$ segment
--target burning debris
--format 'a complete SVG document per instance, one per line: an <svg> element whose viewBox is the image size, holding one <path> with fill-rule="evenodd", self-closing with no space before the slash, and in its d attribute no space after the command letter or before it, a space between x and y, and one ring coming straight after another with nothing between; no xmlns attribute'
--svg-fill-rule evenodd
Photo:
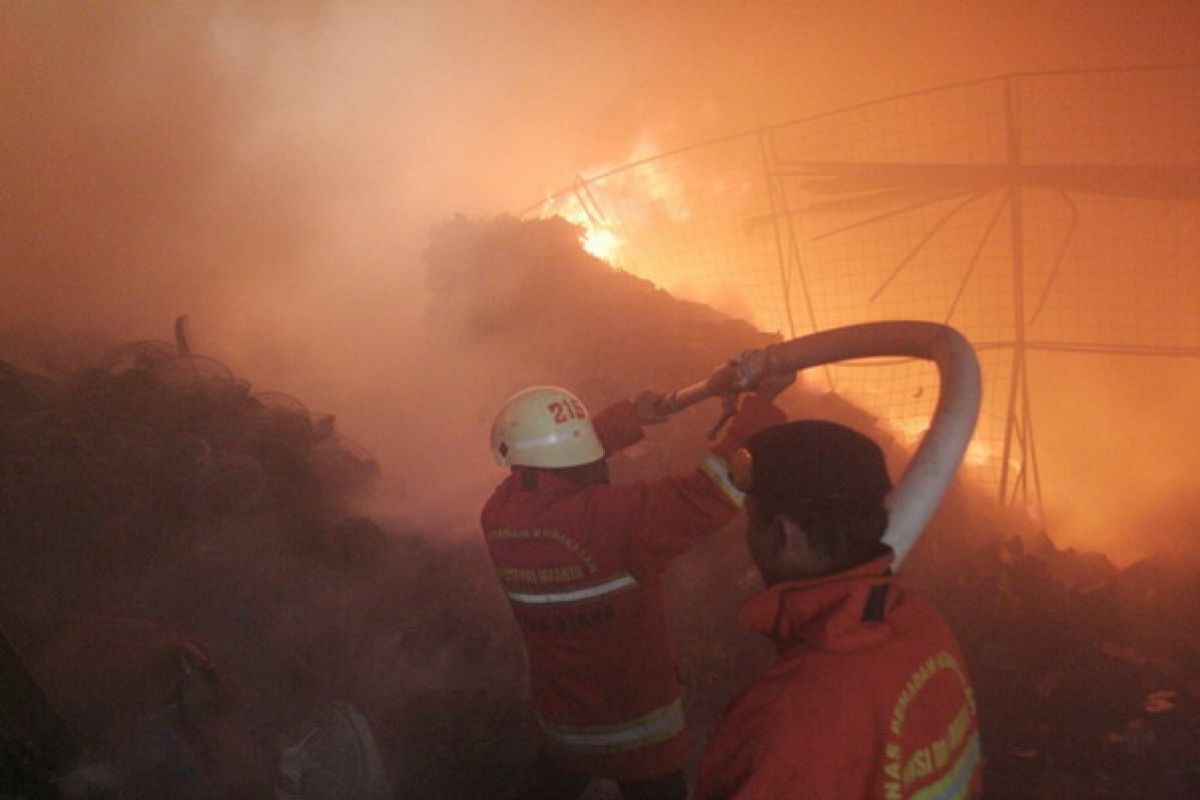
<svg viewBox="0 0 1200 800"><path fill-rule="evenodd" d="M646 387L672 388L692 383L735 352L776 342L779 337L762 333L744 321L732 319L698 303L679 300L645 280L613 269L581 248L581 229L559 218L525 221L505 217L488 222L457 218L434 228L425 254L433 297L426 314L429 326L444 339L503 355L506 362L516 359L521 368L511 376L513 390L540 380L568 385L598 408Z"/></svg>

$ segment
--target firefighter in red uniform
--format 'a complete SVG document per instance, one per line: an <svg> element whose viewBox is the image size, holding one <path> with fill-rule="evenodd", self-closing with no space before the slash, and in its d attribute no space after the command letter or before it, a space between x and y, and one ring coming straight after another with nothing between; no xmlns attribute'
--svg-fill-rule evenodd
<svg viewBox="0 0 1200 800"><path fill-rule="evenodd" d="M747 492L748 546L768 588L743 606L743 623L775 641L778 655L772 666L731 703L712 734L700 766L695 800L784 800L788 798L964 800L980 793L980 748L975 703L961 653L945 620L927 600L897 584L890 570L891 551L880 541L888 523L884 499L892 487L880 449L866 437L832 422L802 421L774 427L750 439L731 459L731 481Z"/></svg>
<svg viewBox="0 0 1200 800"><path fill-rule="evenodd" d="M626 798L685 798L687 789L682 772L689 758L678 673L665 618L661 576L672 559L736 516L739 492L729 483L726 459L750 435L785 418L769 401L795 379L793 373L765 378L754 394L746 395L726 434L696 471L685 475L623 485L608 484L606 457L643 439L643 425L665 421L655 409L660 396L650 393L614 405L592 419L578 398L561 388L535 387L518 393L505 404L493 425L492 448L498 462L513 469L486 504L481 519L487 545L524 637L529 660L532 700L544 735L524 798L576 798L594 777L616 780Z"/></svg>

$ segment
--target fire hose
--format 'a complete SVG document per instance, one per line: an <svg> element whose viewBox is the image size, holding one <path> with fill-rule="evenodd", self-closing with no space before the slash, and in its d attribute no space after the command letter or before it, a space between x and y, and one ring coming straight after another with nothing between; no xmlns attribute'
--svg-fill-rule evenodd
<svg viewBox="0 0 1200 800"><path fill-rule="evenodd" d="M712 434L732 415L739 394L753 389L766 374L796 371L851 359L882 357L904 357L934 361L939 373L939 396L930 424L909 464L886 499L890 520L882 540L894 550L893 569L898 569L920 536L953 481L975 427L982 397L979 364L969 342L950 326L920 321L888 321L854 325L820 332L757 350L746 351L717 369L706 379L668 394L656 407L664 415L673 414L711 397L721 397L726 412Z"/></svg>

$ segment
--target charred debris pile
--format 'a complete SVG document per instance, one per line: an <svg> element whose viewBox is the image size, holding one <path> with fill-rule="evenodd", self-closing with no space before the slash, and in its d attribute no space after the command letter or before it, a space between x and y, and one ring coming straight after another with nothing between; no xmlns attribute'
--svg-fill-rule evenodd
<svg viewBox="0 0 1200 800"><path fill-rule="evenodd" d="M182 763L216 784L189 797L252 797L238 787L266 782L305 800L388 795L410 798L504 798L535 739L525 705L519 640L481 544L422 530L383 530L354 509L379 469L367 453L338 435L335 423L285 396L256 392L222 364L190 353L182 336L178 342L126 345L93 369L45 375L0 363L0 623L9 642L75 739L127 781L178 779ZM1119 571L1101 556L1064 550L965 484L956 488L907 565L908 580L933 594L960 634L974 677L983 727L989 798L1194 798L1200 757L1200 573L1194 565L1150 560ZM481 404L492 408L520 386L547 381L574 388L595 408L647 388L663 391L692 382L733 354L777 339L698 304L685 302L591 257L581 248L578 229L561 220L459 219L435 227L426 254L432 296L424 324L437 341L513 364L504 385L481 387ZM771 655L765 643L735 627L736 607L758 584L736 523L679 561L670 574L671 608L697 747L723 705ZM614 480L650 477L693 466L719 413L708 404L682 414L613 462ZM837 397L800 388L783 395L790 415L836 419L880 440L896 462L904 456L877 419ZM482 447L462 454L464 470L480 469ZM9 759L14 729L7 718L0 744ZM360 745L368 721L374 749Z"/></svg>
<svg viewBox="0 0 1200 800"><path fill-rule="evenodd" d="M565 384L597 408L644 388L665 389L692 383L741 349L764 346L778 338L698 303L680 300L645 280L608 266L582 249L579 228L559 219L520 221L508 217L486 222L458 217L433 228L425 255L432 298L426 312L427 325L445 342L495 354L505 362L519 365L510 378L513 391L535 381ZM497 387L501 395L510 387Z"/></svg>
<svg viewBox="0 0 1200 800"><path fill-rule="evenodd" d="M979 707L987 766L988 796L1002 798L1200 798L1200 629L1194 624L1200 611L1200 566L1163 557L1149 558L1119 571L1100 554L1058 549L1044 534L1015 535L1001 526L992 538L949 551L927 553L920 582L937 600L958 633L970 663Z"/></svg>
<svg viewBox="0 0 1200 800"><path fill-rule="evenodd" d="M338 434L333 417L313 414L292 397L257 391L213 359L191 354L182 336L177 343L146 342L120 347L98 366L66 374L43 374L0 362L0 617L4 638L0 669L6 689L30 675L46 694L40 705L6 693L0 719L0 785L63 771L64 753L86 753L85 762L71 777L71 797L258 797L283 786L284 796L316 800L390 797L388 787L406 797L479 797L499 793L530 738L511 735L529 723L520 701L520 660L486 558L473 547L433 543L439 537L383 530L353 509L380 471L370 454Z"/></svg>

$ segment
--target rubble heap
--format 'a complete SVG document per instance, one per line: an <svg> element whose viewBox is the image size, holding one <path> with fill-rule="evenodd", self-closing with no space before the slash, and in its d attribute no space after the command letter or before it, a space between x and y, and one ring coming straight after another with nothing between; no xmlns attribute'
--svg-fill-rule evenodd
<svg viewBox="0 0 1200 800"><path fill-rule="evenodd" d="M0 629L89 757L109 762L122 796L242 797L246 784L284 769L288 747L366 715L393 787L411 797L478 797L500 793L529 738L509 734L531 725L520 702L519 658L487 560L474 550L413 531L389 532L355 512L356 501L380 472L369 453L338 434L335 421L282 394L255 391L220 363L168 343L144 342L118 348L98 366L65 374L41 374L0 364ZM211 674L197 685L214 698L205 713L166 711L194 693L192 676ZM216 789L183 768L202 751L225 762L197 768L203 774L234 773ZM222 738L151 757L161 739L197 741L218 728ZM14 770L8 719L0 719L0 770ZM356 754L337 751L341 744L303 757L339 760L354 770ZM311 788L306 800L341 796Z"/></svg>
<svg viewBox="0 0 1200 800"><path fill-rule="evenodd" d="M1155 557L1118 570L1101 555L1057 548L1046 536L1035 534L975 545L931 559L924 588L933 595L957 631L975 680L987 766L988 797L1002 798L1194 798L1200 796L1200 637L1194 622L1200 612L1200 566Z"/></svg>
<svg viewBox="0 0 1200 800"><path fill-rule="evenodd" d="M554 381L567 385L597 408L645 388L673 389L703 378L718 364L746 348L762 347L779 339L741 320L732 319L702 304L680 300L643 279L613 268L582 250L579 228L559 218L523 221L505 217L487 222L459 217L433 228L425 255L433 297L426 312L427 325L444 340L500 354L506 363L517 362L511 380L518 389L531 382Z"/></svg>
<svg viewBox="0 0 1200 800"><path fill-rule="evenodd" d="M4 551L9 564L38 564L37 580L57 587L47 611L93 606L95 589L103 595L103 607L154 578L146 569L178 555L194 555L222 543L212 540L231 527L251 524L256 547L320 554L321 559L370 559L384 538L369 522L350 515L348 501L375 478L379 467L365 451L334 433L334 418L310 414L300 403L281 394L251 393L249 384L212 359L183 354L168 344L148 342L121 347L101 366L54 379L0 363L0 431L4 444L0 473ZM99 564L108 576L97 575Z"/></svg>

